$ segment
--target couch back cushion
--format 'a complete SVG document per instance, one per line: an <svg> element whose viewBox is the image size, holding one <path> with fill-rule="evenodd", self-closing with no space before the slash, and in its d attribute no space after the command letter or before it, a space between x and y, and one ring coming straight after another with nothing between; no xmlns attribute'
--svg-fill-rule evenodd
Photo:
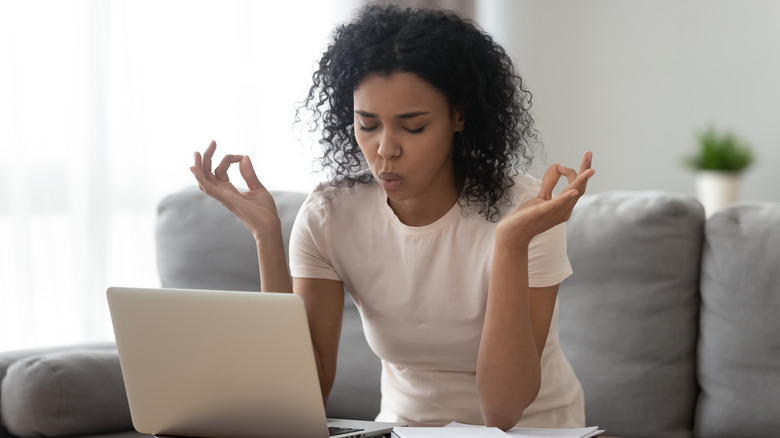
<svg viewBox="0 0 780 438"><path fill-rule="evenodd" d="M780 295L780 204L745 202L716 213L707 221L701 275L701 330L698 361L701 390L697 419L697 435L705 438L724 437L762 437L780 434Z"/></svg>
<svg viewBox="0 0 780 438"><path fill-rule="evenodd" d="M698 329L698 281L704 222L704 210L694 198L666 192L610 192L585 197L578 203L568 224L568 253L575 273L560 286L560 335L562 347L582 384L585 393L587 423L604 428L610 436L692 437L697 389L695 371L696 342Z"/></svg>
<svg viewBox="0 0 780 438"><path fill-rule="evenodd" d="M227 290L260 291L260 283L256 245L252 234L236 216L218 202L192 187L167 196L159 203L156 230L157 256L159 274L163 287ZM306 197L305 193L277 191L273 194L282 223L282 230L286 251L292 225L299 209Z"/></svg>

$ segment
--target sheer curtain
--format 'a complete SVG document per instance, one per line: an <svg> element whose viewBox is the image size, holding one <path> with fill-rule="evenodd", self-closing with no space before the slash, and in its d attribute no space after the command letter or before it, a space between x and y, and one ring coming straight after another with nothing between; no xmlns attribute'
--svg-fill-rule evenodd
<svg viewBox="0 0 780 438"><path fill-rule="evenodd" d="M334 24L348 19L358 2L310 0L265 2L241 1L48 1L0 0L0 350L112 339L104 289L111 285L154 286L158 284L153 234L156 204L164 195L195 184L189 171L194 150L202 150L214 138L219 144L217 156L227 152L251 154L262 181L270 188L308 191L321 176L312 173L311 141L299 141L293 133L294 105L305 97L314 65Z"/></svg>

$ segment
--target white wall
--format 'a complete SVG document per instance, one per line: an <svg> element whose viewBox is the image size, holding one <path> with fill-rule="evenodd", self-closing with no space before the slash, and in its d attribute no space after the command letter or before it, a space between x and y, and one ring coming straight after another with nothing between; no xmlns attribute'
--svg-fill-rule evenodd
<svg viewBox="0 0 780 438"><path fill-rule="evenodd" d="M744 176L741 199L780 201L776 171L780 162L780 2L755 0L662 0L648 1L598 0L582 1L486 0L478 3L477 21L501 43L512 56L534 97L534 111L547 156L543 163L561 162L571 166L578 165L583 150L594 150L597 173L588 191L661 189L693 194L693 173L680 164L681 157L695 148L694 132L710 124L735 131L752 144L759 160ZM539 175L547 167L540 163L532 173Z"/></svg>

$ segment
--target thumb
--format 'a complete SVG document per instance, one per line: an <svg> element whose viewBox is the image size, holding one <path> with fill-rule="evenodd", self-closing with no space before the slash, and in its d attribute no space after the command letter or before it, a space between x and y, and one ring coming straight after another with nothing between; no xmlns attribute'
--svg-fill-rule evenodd
<svg viewBox="0 0 780 438"><path fill-rule="evenodd" d="M553 191L559 180L561 176L557 164L554 164L548 168L544 175L542 179L541 188L539 192L538 197L549 200L552 199L552 195Z"/></svg>
<svg viewBox="0 0 780 438"><path fill-rule="evenodd" d="M258 178L248 155L244 155L239 164L239 169L241 174L247 185L250 190L255 190L264 188L264 187Z"/></svg>

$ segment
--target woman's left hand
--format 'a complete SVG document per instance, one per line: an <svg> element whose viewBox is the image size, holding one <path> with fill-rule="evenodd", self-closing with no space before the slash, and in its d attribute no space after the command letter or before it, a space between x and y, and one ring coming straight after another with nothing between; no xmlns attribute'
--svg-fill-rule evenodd
<svg viewBox="0 0 780 438"><path fill-rule="evenodd" d="M536 197L520 206L514 211L503 218L498 224L496 234L502 237L496 241L516 244L527 245L533 237L555 226L568 220L576 203L585 192L588 180L594 175L595 171L591 168L592 160L592 152L586 152L582 161L579 172L557 164L550 166L543 177L540 191ZM562 192L555 196L551 193L562 176L566 177L569 184Z"/></svg>

